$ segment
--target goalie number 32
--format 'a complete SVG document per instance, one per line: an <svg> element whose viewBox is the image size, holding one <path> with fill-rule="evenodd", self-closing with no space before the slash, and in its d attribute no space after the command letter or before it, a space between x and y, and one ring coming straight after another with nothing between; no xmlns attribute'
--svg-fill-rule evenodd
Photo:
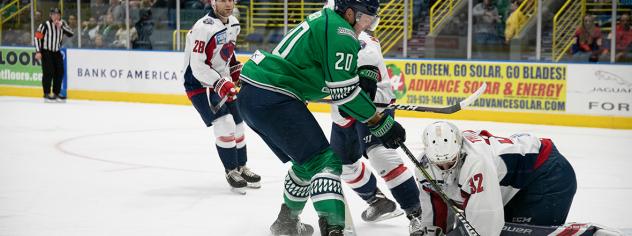
<svg viewBox="0 0 632 236"><path fill-rule="evenodd" d="M483 181L483 177L482 173L477 173L479 174L475 174L469 181L470 189L470 194L472 194L479 193L484 191L484 189L482 185Z"/></svg>

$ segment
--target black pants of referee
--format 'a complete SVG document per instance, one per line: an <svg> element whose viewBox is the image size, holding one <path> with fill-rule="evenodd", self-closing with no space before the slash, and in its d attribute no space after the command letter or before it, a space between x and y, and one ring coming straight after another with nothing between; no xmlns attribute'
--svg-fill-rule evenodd
<svg viewBox="0 0 632 236"><path fill-rule="evenodd" d="M52 91L54 95L59 96L61 91L62 83L64 72L64 67L63 60L61 52L57 51L41 50L42 58L42 73L43 71L42 83L44 95L50 94L51 90L51 82L52 84Z"/></svg>

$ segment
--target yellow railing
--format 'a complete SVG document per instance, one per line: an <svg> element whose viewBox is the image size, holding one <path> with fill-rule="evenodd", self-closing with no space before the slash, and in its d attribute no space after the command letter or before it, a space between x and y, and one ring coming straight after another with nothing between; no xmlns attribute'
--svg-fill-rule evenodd
<svg viewBox="0 0 632 236"><path fill-rule="evenodd" d="M2 42L4 23L5 23L22 13L30 8L30 4L25 4L27 5L20 6L20 0L15 0L11 2L0 8L0 44L2 44ZM10 14L6 17L5 14ZM18 23L19 21L20 17L19 19L18 17Z"/></svg>
<svg viewBox="0 0 632 236"><path fill-rule="evenodd" d="M383 54L385 54L393 48L404 36L404 27L405 5L403 0L392 0L391 1L381 6L379 11L380 23L374 35L374 36L380 40ZM413 0L410 0L408 8L408 37L412 37L412 16Z"/></svg>
<svg viewBox="0 0 632 236"><path fill-rule="evenodd" d="M248 43L241 39L247 35L251 32L250 22L251 22L249 9L247 6L239 5L234 6L239 10L240 14L239 20L241 28L241 30L238 41L237 46L239 48L246 48L250 45ZM183 29L179 30L174 30L172 33L172 50L178 50L177 37L178 33L180 33L180 50L184 50L186 42L186 36L189 30L190 29Z"/></svg>
<svg viewBox="0 0 632 236"><path fill-rule="evenodd" d="M255 31L255 28L265 27L268 28L281 28L285 26L284 21L284 4L282 1L270 2L259 2L254 0L250 2L250 7L244 6L237 6L242 14L240 19L242 31L239 37L243 37ZM402 0L393 0L381 6L379 14L380 16L380 24L376 31L374 36L381 41L383 53L387 52L399 42L403 38L404 26L404 4ZM288 1L288 6L287 15L289 28L295 26L304 20L306 16L322 9L323 4L319 2ZM187 30L184 29L179 31L174 30L172 34L172 44L173 50L177 50L177 36L180 32L180 48L183 49L184 47ZM408 8L408 37L412 37L412 20L413 0L410 0ZM247 46L243 40L240 40L239 46Z"/></svg>
<svg viewBox="0 0 632 236"><path fill-rule="evenodd" d="M178 46L177 38L178 32L180 35L180 50L184 50L184 48L186 44L186 36L189 30L184 30L180 29L182 30L174 30L172 33L172 50L176 51L177 50L178 50L177 44Z"/></svg>
<svg viewBox="0 0 632 236"><path fill-rule="evenodd" d="M586 0L567 0L566 2L555 15L553 19L552 57L552 60L556 62L562 59L574 42L574 34L578 26L581 25L586 9Z"/></svg>
<svg viewBox="0 0 632 236"><path fill-rule="evenodd" d="M21 6L20 5L21 0L15 0L5 5L4 7L0 8L0 26L18 15L24 11L29 9L30 5L28 4ZM5 13L9 12L13 8L17 9L13 12L9 14L11 15L4 17Z"/></svg>
<svg viewBox="0 0 632 236"><path fill-rule="evenodd" d="M522 3L516 10L517 11L521 12L525 17L525 19L519 27L516 35L513 36L515 36L521 32L526 28L526 26L530 19L536 15L537 7L537 0L527 0L523 2Z"/></svg>
<svg viewBox="0 0 632 236"><path fill-rule="evenodd" d="M612 3L611 1L605 2L596 2L588 1L590 2L586 2L586 14L591 15L606 15L610 16L612 12ZM626 13L628 14L632 13L632 9L631 9L627 7L621 7L622 5L622 1L620 0L616 2L618 2L617 13L619 16ZM607 26L609 27L601 27L602 32L609 32L611 31L611 27Z"/></svg>
<svg viewBox="0 0 632 236"><path fill-rule="evenodd" d="M250 32L253 32L255 27L271 27L282 28L285 26L284 19L285 12L284 11L284 2L279 0L272 2L251 0L249 13L251 17L249 22ZM300 1L288 1L287 8L288 27L290 28L295 26L302 22L305 18L307 16L314 12L321 10L324 4L320 2L306 2L302 0Z"/></svg>
<svg viewBox="0 0 632 236"><path fill-rule="evenodd" d="M442 25L448 17L448 16L452 15L454 8L459 2L461 0L438 0L431 6L430 13L430 33L432 33Z"/></svg>

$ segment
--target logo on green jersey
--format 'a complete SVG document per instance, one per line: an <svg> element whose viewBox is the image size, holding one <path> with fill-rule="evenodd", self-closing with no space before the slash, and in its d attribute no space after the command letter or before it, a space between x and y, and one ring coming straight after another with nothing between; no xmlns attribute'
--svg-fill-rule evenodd
<svg viewBox="0 0 632 236"><path fill-rule="evenodd" d="M400 68L393 64L389 64L387 65L386 66L388 71L388 75L391 81L393 91L396 97L396 99L400 99L403 98L407 91L406 86L405 80L405 76L402 72Z"/></svg>

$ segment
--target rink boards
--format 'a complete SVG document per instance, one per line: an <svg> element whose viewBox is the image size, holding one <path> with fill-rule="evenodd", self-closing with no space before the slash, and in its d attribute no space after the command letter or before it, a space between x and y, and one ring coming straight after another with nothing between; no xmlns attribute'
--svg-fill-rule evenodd
<svg viewBox="0 0 632 236"><path fill-rule="evenodd" d="M448 115L402 111L398 111L398 116L458 119L574 126L632 129L632 66L625 65L543 63L483 61L432 60L387 59L386 62L398 103L428 106L447 106L458 102L484 83L488 85L486 93L474 103L470 109ZM176 104L190 104L182 87L183 52L68 49L66 60L67 91L70 99L100 100ZM4 47L0 51L0 95L41 97L41 67L33 58L33 49ZM324 112L330 111L328 105L310 103L311 111ZM240 61L246 61L249 55L238 55Z"/></svg>

